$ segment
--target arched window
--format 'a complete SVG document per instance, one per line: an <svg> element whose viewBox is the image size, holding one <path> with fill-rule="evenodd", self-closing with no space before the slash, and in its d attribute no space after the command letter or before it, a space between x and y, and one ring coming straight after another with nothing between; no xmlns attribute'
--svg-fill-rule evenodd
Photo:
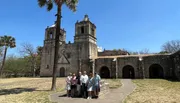
<svg viewBox="0 0 180 103"><path fill-rule="evenodd" d="M84 32L84 27L82 25L81 30L82 35Z"/></svg>
<svg viewBox="0 0 180 103"><path fill-rule="evenodd" d="M54 38L53 37L53 33L51 31L49 34L50 39Z"/></svg>
<svg viewBox="0 0 180 103"><path fill-rule="evenodd" d="M72 54L68 53L67 54L67 58L70 58L70 55Z"/></svg>
<svg viewBox="0 0 180 103"><path fill-rule="evenodd" d="M94 37L95 33L95 32L93 28L91 28L92 34Z"/></svg>
<svg viewBox="0 0 180 103"><path fill-rule="evenodd" d="M49 65L48 66L47 64L46 69L49 69Z"/></svg>

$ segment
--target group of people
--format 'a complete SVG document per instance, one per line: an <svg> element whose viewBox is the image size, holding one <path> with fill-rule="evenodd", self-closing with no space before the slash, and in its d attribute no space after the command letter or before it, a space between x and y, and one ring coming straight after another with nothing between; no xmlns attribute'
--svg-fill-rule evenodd
<svg viewBox="0 0 180 103"><path fill-rule="evenodd" d="M98 98L98 97L100 90L100 83L101 77L96 73L95 72L93 76L93 73L90 73L89 76L86 74L86 70L85 72L84 70L83 75L80 71L77 77L75 73L69 73L69 74L66 79L66 83L67 97L81 97L89 99L92 99L92 97L97 98Z"/></svg>

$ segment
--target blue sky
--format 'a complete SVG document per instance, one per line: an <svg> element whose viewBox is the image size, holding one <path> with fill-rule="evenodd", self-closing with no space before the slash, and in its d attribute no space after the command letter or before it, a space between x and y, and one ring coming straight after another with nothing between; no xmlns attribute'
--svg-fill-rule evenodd
<svg viewBox="0 0 180 103"><path fill-rule="evenodd" d="M161 45L167 41L170 40L180 39L180 0L111 0L114 2L110 2L110 0L79 0L78 8L76 13L74 13L69 10L64 5L63 7L62 16L63 14L62 23L62 27L66 29L67 35L66 41L73 41L73 37L75 32L74 28L76 20L82 20L85 14L88 14L90 19L97 27L97 40L98 46L101 46L106 49L116 49L123 48L134 51L138 51L142 49L147 48L152 52L159 52L161 49ZM26 2L23 0L17 0L14 2L10 2L7 0L2 0L0 4L0 36L5 34L10 35L16 38L17 48L9 50L8 54L17 53L17 50L23 42L28 42L34 45L34 47L43 45L44 36L44 32L46 27L51 25L55 22L56 6L51 12L47 12L45 8L39 8L37 4L37 0L26 0Z"/></svg>

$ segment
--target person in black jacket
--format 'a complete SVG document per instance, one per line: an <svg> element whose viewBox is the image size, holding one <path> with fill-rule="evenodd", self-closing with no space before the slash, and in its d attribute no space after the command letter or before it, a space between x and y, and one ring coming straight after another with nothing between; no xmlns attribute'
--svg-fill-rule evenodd
<svg viewBox="0 0 180 103"><path fill-rule="evenodd" d="M79 73L76 79L77 79L77 89L78 95L77 93L78 97L80 97L82 96L82 86L81 79L82 73L80 71Z"/></svg>

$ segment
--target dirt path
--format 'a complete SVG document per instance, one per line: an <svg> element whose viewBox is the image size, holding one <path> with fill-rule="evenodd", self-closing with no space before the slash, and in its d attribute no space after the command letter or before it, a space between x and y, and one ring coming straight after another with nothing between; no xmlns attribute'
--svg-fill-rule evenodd
<svg viewBox="0 0 180 103"><path fill-rule="evenodd" d="M136 86L132 82L130 79L123 79L121 80L122 86L120 88L116 89L114 89L110 90L110 92L104 95L98 99L93 99L89 100L80 98L75 98L59 97L65 93L59 93L53 94L49 96L50 100L50 101L54 102L63 103L122 103L125 98L131 93L132 93Z"/></svg>

